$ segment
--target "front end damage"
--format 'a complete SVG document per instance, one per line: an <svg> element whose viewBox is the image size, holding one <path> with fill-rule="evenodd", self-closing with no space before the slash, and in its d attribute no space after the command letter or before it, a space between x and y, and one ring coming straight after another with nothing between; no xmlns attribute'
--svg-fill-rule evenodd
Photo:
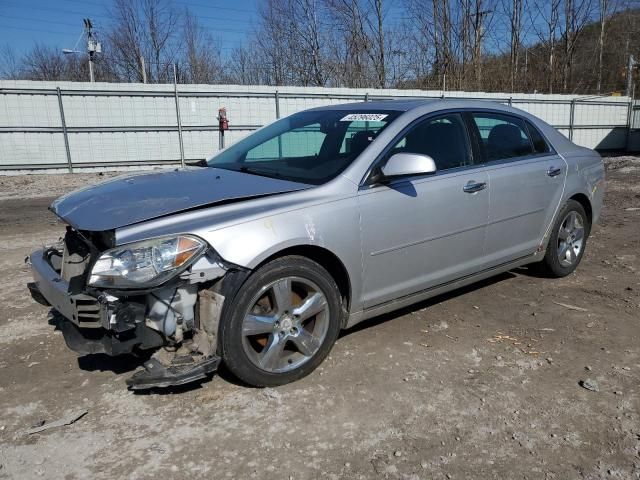
<svg viewBox="0 0 640 480"><path fill-rule="evenodd" d="M131 389L140 389L179 385L206 378L216 370L220 362L217 350L218 323L225 298L232 294L248 274L245 269L225 262L211 249L206 249L186 268L159 286L144 289L98 288L88 286L88 277L101 253L113 245L108 234L77 231L67 226L67 232L61 243L32 252L29 258L34 279L28 286L33 298L41 304L53 307L59 314L58 325L69 348L82 355L95 354L119 355L124 354L141 354L155 350L152 356L143 364L143 368L126 381Z"/></svg>

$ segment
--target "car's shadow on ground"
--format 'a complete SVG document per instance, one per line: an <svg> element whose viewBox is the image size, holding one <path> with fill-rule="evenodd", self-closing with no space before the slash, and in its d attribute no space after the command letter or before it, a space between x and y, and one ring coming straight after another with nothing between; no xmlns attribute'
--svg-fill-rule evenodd
<svg viewBox="0 0 640 480"><path fill-rule="evenodd" d="M524 274L529 275L528 271L517 269L516 270L503 273L475 283L467 286L461 287L450 292L444 293L428 299L394 311L380 315L364 321L346 330L341 331L340 338L346 337L353 334L370 328L396 318L401 317L448 300L463 296L471 292L485 288L491 285L515 278L519 274Z"/></svg>
<svg viewBox="0 0 640 480"><path fill-rule="evenodd" d="M98 371L109 371L118 374L130 372L142 366L145 361L149 359L150 353L146 352L142 352L138 355L128 354L116 356L110 356L102 353L79 356L77 359L78 365L80 369L91 372ZM55 309L51 309L48 316L48 324L54 326L55 331L62 331L60 326L61 322L66 321Z"/></svg>

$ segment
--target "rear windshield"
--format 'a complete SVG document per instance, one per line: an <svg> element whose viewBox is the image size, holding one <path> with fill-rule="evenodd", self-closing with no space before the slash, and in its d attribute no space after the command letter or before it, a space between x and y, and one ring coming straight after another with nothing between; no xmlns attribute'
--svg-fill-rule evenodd
<svg viewBox="0 0 640 480"><path fill-rule="evenodd" d="M318 185L333 179L351 164L358 156L401 112L395 111L320 110L301 112L280 120L257 131L208 160L208 166L310 184Z"/></svg>

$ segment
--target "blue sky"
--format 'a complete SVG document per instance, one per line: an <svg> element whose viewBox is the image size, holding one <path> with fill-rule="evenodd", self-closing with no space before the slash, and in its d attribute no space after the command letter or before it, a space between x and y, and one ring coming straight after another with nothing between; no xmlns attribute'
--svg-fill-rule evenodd
<svg viewBox="0 0 640 480"><path fill-rule="evenodd" d="M19 55L32 48L35 43L39 42L60 48L72 48L83 32L83 18L90 17L99 36L101 26L106 26L110 21L107 8L112 2L96 0L0 0L0 47L11 45ZM202 27L210 29L213 37L218 43L224 54L241 44L254 29L257 13L257 3L261 0L172 0L176 7L188 7L197 16Z"/></svg>

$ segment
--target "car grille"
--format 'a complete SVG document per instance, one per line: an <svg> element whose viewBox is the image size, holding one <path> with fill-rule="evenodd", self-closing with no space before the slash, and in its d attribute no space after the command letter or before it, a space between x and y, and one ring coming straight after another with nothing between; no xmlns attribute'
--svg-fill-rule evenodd
<svg viewBox="0 0 640 480"><path fill-rule="evenodd" d="M94 298L88 295L80 294L72 296L72 298L75 303L76 315L74 319L79 327L90 328L98 328L103 326L102 319L102 311L101 304Z"/></svg>

